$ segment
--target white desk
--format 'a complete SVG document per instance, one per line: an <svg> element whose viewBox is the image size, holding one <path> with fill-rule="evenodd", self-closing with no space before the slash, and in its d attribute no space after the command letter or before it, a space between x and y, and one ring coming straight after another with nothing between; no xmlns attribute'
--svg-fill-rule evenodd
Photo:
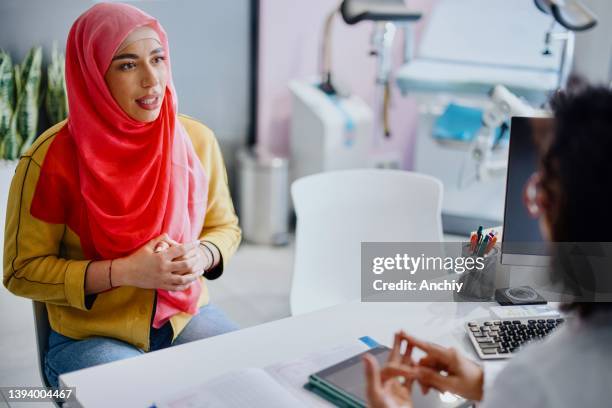
<svg viewBox="0 0 612 408"><path fill-rule="evenodd" d="M60 382L65 386L76 387L76 395L79 403L86 407L148 407L155 401L170 394L198 384L229 371L249 367L263 367L277 362L299 358L306 354L342 344L363 336L367 335L386 345L391 345L394 332L401 328L416 336L448 346L455 346L477 360L462 326L466 320L490 317L489 303L362 303L356 302L337 306L308 314L279 320L224 335L165 349L138 357L73 372L60 376ZM486 363L502 367L503 362Z"/></svg>

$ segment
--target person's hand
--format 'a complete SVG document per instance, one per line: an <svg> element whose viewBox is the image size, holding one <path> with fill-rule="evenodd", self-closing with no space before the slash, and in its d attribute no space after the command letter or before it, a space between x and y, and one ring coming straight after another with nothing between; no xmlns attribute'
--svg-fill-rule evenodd
<svg viewBox="0 0 612 408"><path fill-rule="evenodd" d="M377 360L371 354L366 354L363 359L365 371L366 385L366 394L368 406L372 408L408 408L412 407L412 392L411 390L414 377L413 368L414 364L411 358L412 347L408 342L405 353L401 352L403 338L400 333L396 333L393 347L391 351L387 362L384 368L380 370Z"/></svg>
<svg viewBox="0 0 612 408"><path fill-rule="evenodd" d="M114 260L112 268L112 280L120 286L131 286L149 289L163 289L171 291L181 291L187 289L202 273L203 267L199 258L195 257L186 258L187 254L193 254L193 250L198 250L199 241L179 244L171 240L166 233L148 242L129 256ZM168 244L170 248L155 253L155 248L162 242Z"/></svg>
<svg viewBox="0 0 612 408"><path fill-rule="evenodd" d="M176 271L173 273L182 274L189 273L194 270L199 270L200 275L212 267L214 261L209 252L204 249L201 244L189 250L184 255L172 260L176 262L181 261L188 261L191 267L182 271ZM154 251L156 253L164 251L171 247L180 246L181 244L169 238L160 242L155 246Z"/></svg>
<svg viewBox="0 0 612 408"><path fill-rule="evenodd" d="M426 354L410 371L420 383L423 393L427 393L431 387L442 392L450 392L471 400L479 401L482 399L484 374L482 369L478 364L463 356L455 348L447 348L417 339L402 332L401 336L412 346L423 350Z"/></svg>

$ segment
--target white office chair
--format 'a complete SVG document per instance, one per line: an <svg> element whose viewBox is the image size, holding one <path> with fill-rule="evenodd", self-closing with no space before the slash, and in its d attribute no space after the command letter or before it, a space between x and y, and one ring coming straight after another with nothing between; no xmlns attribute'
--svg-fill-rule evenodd
<svg viewBox="0 0 612 408"><path fill-rule="evenodd" d="M292 185L291 192L297 217L295 262L290 301L292 315L300 314L360 298L361 290L361 242L440 242L442 238L441 214L442 184L433 177L415 173L395 170L364 169L321 173L296 180Z"/></svg>
<svg viewBox="0 0 612 408"><path fill-rule="evenodd" d="M44 357L48 342L48 338L50 333L50 327L45 302L32 301L33 307L36 339L37 351L37 358L39 373L41 377L42 383L45 387L50 387L44 371ZM61 407L54 399L53 404L57 407Z"/></svg>

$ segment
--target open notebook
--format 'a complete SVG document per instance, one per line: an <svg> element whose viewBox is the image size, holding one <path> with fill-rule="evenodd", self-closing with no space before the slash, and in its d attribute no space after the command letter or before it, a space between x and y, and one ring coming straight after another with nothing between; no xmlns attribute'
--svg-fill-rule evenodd
<svg viewBox="0 0 612 408"><path fill-rule="evenodd" d="M275 408L298 407L330 407L329 403L312 393L304 389L303 385L307 383L309 375L363 352L371 348L360 340L355 341L320 352L310 354L302 358L296 360L274 364L264 368L249 368L227 373L197 386L167 397L155 404L156 408L191 408L200 407L215 408L219 407L240 408L247 406Z"/></svg>

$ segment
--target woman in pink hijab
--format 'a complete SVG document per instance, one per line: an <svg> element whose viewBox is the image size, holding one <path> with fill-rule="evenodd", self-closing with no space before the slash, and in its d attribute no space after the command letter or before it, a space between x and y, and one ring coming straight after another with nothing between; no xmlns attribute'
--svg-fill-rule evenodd
<svg viewBox="0 0 612 408"><path fill-rule="evenodd" d="M20 160L11 188L6 229L4 283L13 293L46 303L51 329L44 367L49 383L56 387L59 374L234 330L236 326L218 309L209 304L205 280L219 277L224 265L240 243L240 232L228 189L226 173L218 144L212 132L200 122L177 113L177 97L172 81L169 47L165 32L154 18L131 6L117 3L100 3L83 13L71 28L66 45L66 77L70 117L46 131Z"/></svg>

